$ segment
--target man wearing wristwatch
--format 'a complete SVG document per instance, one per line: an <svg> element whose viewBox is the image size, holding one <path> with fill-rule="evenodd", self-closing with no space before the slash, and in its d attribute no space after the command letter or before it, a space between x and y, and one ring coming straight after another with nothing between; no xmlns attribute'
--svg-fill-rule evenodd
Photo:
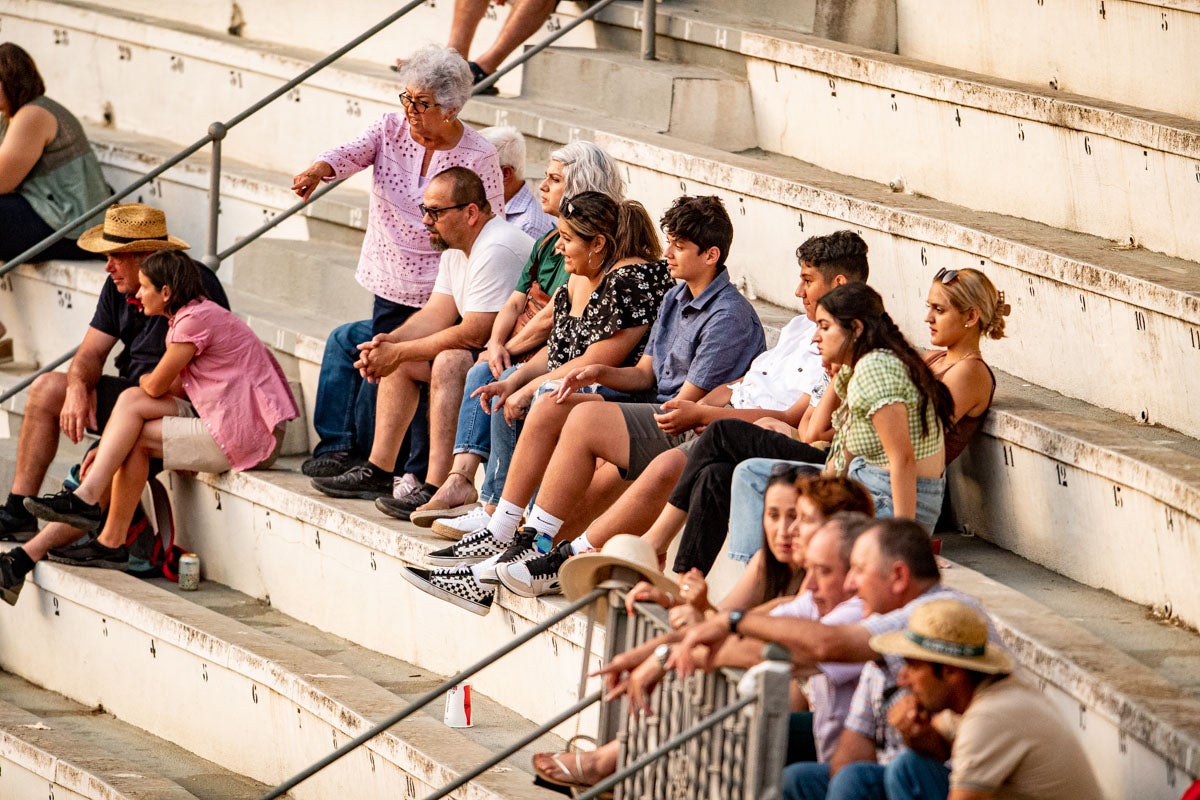
<svg viewBox="0 0 1200 800"><path fill-rule="evenodd" d="M784 771L784 797L789 800L841 796L869 797L884 800L883 775L885 765L897 757L908 740L939 737L926 718L906 712L895 717L903 720L904 731L898 730L888 715L894 705L903 711L911 702L897 684L903 660L889 655L881 662L869 643L871 636L904 629L914 609L935 599L956 599L984 612L978 600L943 585L929 538L922 527L909 519L879 519L854 543L846 588L856 590L868 617L857 624L827 625L804 619L778 617L752 612L736 623L739 634L776 642L788 648L797 662L865 663L840 737L828 764L815 762L793 764ZM719 653L729 636L730 623L727 615L720 615L689 630L667 664L685 675L695 669L694 648L704 646ZM948 771L933 759L925 759L918 780L944 784ZM1003 646L989 618L989 643L1003 650Z"/></svg>

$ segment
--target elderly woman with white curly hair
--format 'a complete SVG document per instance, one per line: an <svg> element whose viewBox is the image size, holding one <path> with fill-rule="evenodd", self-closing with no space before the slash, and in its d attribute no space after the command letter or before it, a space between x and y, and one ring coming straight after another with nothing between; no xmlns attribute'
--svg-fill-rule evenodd
<svg viewBox="0 0 1200 800"><path fill-rule="evenodd" d="M391 333L428 300L437 274L440 254L432 248L421 202L428 180L449 167L464 166L480 176L493 211L504 212L503 178L494 146L457 117L470 95L473 78L465 60L455 50L431 44L415 52L400 72L402 114L389 112L374 122L359 138L319 154L312 165L294 177L293 191L306 200L320 182L344 178L372 166L373 180L367 228L356 273L357 281L376 296L372 320L340 326L328 337L313 422L321 440L303 471L313 477L338 475L369 452L374 425L374 392L364 384L353 364L358 358L357 345L381 333ZM405 472L424 472L424 465L411 457ZM428 209L436 216L439 212L456 213L456 209ZM414 440L412 451L424 450Z"/></svg>

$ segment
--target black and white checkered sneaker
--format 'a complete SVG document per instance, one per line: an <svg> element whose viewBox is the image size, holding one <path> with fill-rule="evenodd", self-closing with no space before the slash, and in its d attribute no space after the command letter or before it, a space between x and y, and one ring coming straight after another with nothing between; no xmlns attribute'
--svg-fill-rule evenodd
<svg viewBox="0 0 1200 800"><path fill-rule="evenodd" d="M559 574L561 567L573 554L570 541L564 541L545 554L536 553L532 556L506 565L496 571L498 582L513 593L526 597L535 597L561 593Z"/></svg>
<svg viewBox="0 0 1200 800"><path fill-rule="evenodd" d="M485 528L465 536L455 544L448 547L430 552L426 557L427 562L433 566L445 568L472 565L504 553L512 543L502 543Z"/></svg>
<svg viewBox="0 0 1200 800"><path fill-rule="evenodd" d="M470 567L460 567L448 569L426 570L407 567L400 572L403 578L417 588L433 596L451 603L460 608L479 615L486 615L490 610L494 597L494 591L484 589L474 577Z"/></svg>
<svg viewBox="0 0 1200 800"><path fill-rule="evenodd" d="M476 571L480 582L486 584L498 584L497 571L500 567L529 558L538 556L542 551L538 549L539 537L537 531L527 526L516 533L513 541L504 552L480 563ZM548 537L540 537L546 540L545 545L549 542Z"/></svg>

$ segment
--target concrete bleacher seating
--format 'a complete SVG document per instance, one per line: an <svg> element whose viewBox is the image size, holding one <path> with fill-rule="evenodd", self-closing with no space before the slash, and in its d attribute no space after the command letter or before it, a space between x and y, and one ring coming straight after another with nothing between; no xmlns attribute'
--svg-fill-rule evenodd
<svg viewBox="0 0 1200 800"><path fill-rule="evenodd" d="M1200 424L1189 405L1197 389L1196 198L1200 113L1180 78L1200 42L1196 11L1186 4L1108 1L1106 16L1084 0L1029 4L1018 27L1005 3L898 0L899 56L810 37L805 21L784 27L713 3L660 4L660 53L669 60L651 66L632 59L640 3L618 3L500 86L507 96L472 101L463 118L475 125L513 123L527 135L534 174L550 148L578 137L596 140L624 164L631 193L656 214L678 193L713 192L725 198L737 231L730 271L747 295L796 310L794 247L810 234L856 228L870 242L875 286L916 344L927 341L921 320L929 277L940 266L981 266L1007 292L1011 340L985 344L985 356L1003 372L996 410L954 474L953 496L969 530L1088 586L1104 588L1192 626L1200 625L1200 602L1189 578L1200 544ZM230 5L215 0L157 5L140 0L104 4L2 0L5 37L28 41L52 94L84 115L110 181L122 187L383 14L377 4L352 0L335 15L295 11L270 24L271 0L241 2L242 38L229 36ZM418 563L433 541L360 511L359 506L313 498L298 477L279 472L178 481L173 487L179 507L197 522L188 542L204 554L207 576L359 645L445 675L530 622L551 614L555 600L525 601L502 592L491 617L478 621L436 605L395 577L402 563ZM1200 771L1199 731L1192 690L1182 691L1019 595L964 571L950 576L987 599L1024 662L1058 706L1077 716L1110 796L1175 797ZM226 246L290 203L290 174L395 105L394 56L444 36L451 2L421 8L393 35L385 34L234 133L226 141L220 246ZM335 323L366 314L369 298L353 283L353 248L361 237L366 209L365 176L311 206L222 268L235 305L302 385L310 413L325 334ZM23 267L0 284L0 318L18 332L22 358L44 362L76 342L91 304L73 293L69 316L52 332L35 325L21 307L49 307L63 292L97 292L103 276L91 266ZM479 686L503 705L542 720L575 698L580 623L541 640L521 668L481 676ZM202 152L146 189L143 198L166 208L173 227L201 253L209 165ZM42 566L21 605L89 594L89 574ZM413 617L469 637L447 647L406 628ZM533 697L514 677L540 669L555 682ZM64 677L58 692L91 696ZM486 19L478 41L487 41L500 19ZM630 52L588 53L596 44ZM563 3L560 14L572 16L582 5ZM1068 27L1079 46L1061 48Z"/></svg>

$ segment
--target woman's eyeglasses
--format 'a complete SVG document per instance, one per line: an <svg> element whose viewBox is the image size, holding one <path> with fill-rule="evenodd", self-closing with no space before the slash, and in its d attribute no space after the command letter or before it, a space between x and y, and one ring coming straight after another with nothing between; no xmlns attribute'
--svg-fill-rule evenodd
<svg viewBox="0 0 1200 800"><path fill-rule="evenodd" d="M934 281L939 281L944 285L949 285L959 277L959 271L955 269L940 268L934 277Z"/></svg>
<svg viewBox="0 0 1200 800"><path fill-rule="evenodd" d="M440 107L439 103L432 103L414 98L406 92L403 92L398 95L402 105L405 109L412 109L419 113L423 113L432 107Z"/></svg>

